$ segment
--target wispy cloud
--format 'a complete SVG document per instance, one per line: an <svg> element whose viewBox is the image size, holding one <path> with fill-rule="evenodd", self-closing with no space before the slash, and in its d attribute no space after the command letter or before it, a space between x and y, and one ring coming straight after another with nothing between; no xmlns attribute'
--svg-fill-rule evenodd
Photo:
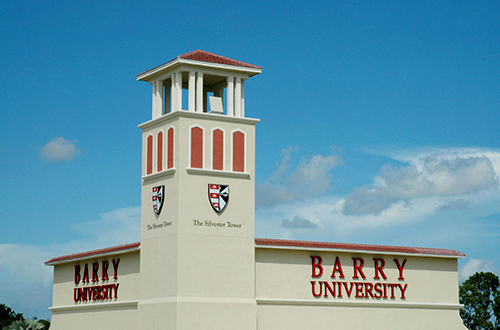
<svg viewBox="0 0 500 330"><path fill-rule="evenodd" d="M285 203L295 201L300 201L312 197L324 195L326 191L331 188L331 173L332 169L343 163L342 159L340 155L328 155L324 156L319 154L313 156L309 158L303 158L297 167L290 171L290 164L292 153L298 149L292 147L281 151L282 157L281 163L272 175L262 183L256 186L256 207L267 207L281 203Z"/></svg>
<svg viewBox="0 0 500 330"><path fill-rule="evenodd" d="M281 226L285 228L302 229L312 229L317 228L318 225L314 223L307 219L298 217L299 216L295 216L292 220L287 219L283 219L281 223Z"/></svg>
<svg viewBox="0 0 500 330"><path fill-rule="evenodd" d="M470 199L460 198L458 199L447 199L443 200L441 205L439 205L436 209L437 212L449 211L458 210L468 209L472 207L473 203Z"/></svg>
<svg viewBox="0 0 500 330"><path fill-rule="evenodd" d="M390 165L385 165L381 170L374 184L356 189L346 196L342 211L346 215L356 215L373 214L377 215L399 202L407 203L419 198L427 198L439 196L445 197L452 196L461 196L498 186L498 179L490 159L485 156L467 157L456 157L449 159L440 155L432 155L419 159L419 164L413 164L400 168L395 168Z"/></svg>
<svg viewBox="0 0 500 330"><path fill-rule="evenodd" d="M76 145L77 141L75 140L71 141L67 140L62 137L56 137L49 142L40 149L39 152L41 158L49 162L56 162L67 161L73 159L76 155L81 154L81 150L77 149L75 145Z"/></svg>
<svg viewBox="0 0 500 330"><path fill-rule="evenodd" d="M53 269L44 265L45 261L57 256L111 246L125 242L129 243L140 241L140 207L131 207L111 211L99 215L98 219L72 226L76 231L82 235L82 239L59 244L52 244L47 246L10 244L0 244L0 297L11 306L28 312L27 318L36 315L43 318L49 317L50 313L47 309L50 304L50 299L52 292ZM40 313L41 304L46 304Z"/></svg>
<svg viewBox="0 0 500 330"><path fill-rule="evenodd" d="M459 271L459 278L460 282L464 281L473 274L477 272L492 272L496 271L494 263L490 260L484 260L471 258Z"/></svg>

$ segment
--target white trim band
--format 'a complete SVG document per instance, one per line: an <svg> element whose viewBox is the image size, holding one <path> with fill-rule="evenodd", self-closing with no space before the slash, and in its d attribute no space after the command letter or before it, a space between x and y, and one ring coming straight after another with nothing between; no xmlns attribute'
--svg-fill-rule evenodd
<svg viewBox="0 0 500 330"><path fill-rule="evenodd" d="M204 175L217 176L224 177L245 178L250 178L251 174L247 172L224 171L218 170L205 169L195 168L186 168L187 173L192 174Z"/></svg>
<svg viewBox="0 0 500 330"><path fill-rule="evenodd" d="M49 309L53 312L78 311L82 310L95 309L114 308L135 307L137 308L139 301L135 300L133 301L114 302L102 303L96 303L76 305L63 306L49 307Z"/></svg>
<svg viewBox="0 0 500 330"><path fill-rule="evenodd" d="M385 308L401 308L424 309L445 309L458 310L464 306L462 304L440 303L430 303L408 302L378 302L356 301L326 300L289 299L258 298L256 298L257 305L287 305L310 306L337 306L360 307Z"/></svg>

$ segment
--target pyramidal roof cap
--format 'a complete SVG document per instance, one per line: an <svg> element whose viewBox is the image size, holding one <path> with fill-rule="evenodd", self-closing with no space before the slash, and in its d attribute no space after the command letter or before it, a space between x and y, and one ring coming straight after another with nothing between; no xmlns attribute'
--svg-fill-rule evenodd
<svg viewBox="0 0 500 330"><path fill-rule="evenodd" d="M250 64L240 61L235 60L222 56L208 52L200 50L194 50L194 51L178 56L177 58L189 59L199 61L215 63L222 64L237 66L247 67L259 69L263 69L261 67Z"/></svg>
<svg viewBox="0 0 500 330"><path fill-rule="evenodd" d="M180 60L189 60L209 63L241 67L253 71L253 74L261 73L262 67L239 61L226 57L201 50L195 50L190 52L180 55L168 62L163 64L141 73L136 76L138 80L143 80L147 77L153 75L166 68L174 64Z"/></svg>

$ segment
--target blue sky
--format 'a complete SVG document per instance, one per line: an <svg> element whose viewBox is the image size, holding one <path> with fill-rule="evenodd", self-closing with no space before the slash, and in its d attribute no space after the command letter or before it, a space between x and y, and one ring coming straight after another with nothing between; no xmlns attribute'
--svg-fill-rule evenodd
<svg viewBox="0 0 500 330"><path fill-rule="evenodd" d="M55 256L139 240L140 172L140 130L137 125L151 119L151 86L135 80L135 75L197 48L264 67L263 72L246 83L246 115L261 120L257 127L256 195L256 237L448 248L468 254L459 264L461 280L479 270L500 273L500 131L500 3L496 1L317 1L313 2L135 1L20 1L0 3L0 60L3 68L0 77L0 222L0 301L27 316L50 317L52 269L42 263Z"/></svg>

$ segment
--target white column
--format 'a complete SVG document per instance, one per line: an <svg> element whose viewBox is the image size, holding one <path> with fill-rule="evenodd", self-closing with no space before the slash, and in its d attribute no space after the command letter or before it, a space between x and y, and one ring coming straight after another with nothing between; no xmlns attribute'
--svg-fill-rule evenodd
<svg viewBox="0 0 500 330"><path fill-rule="evenodd" d="M177 103L176 110L182 110L182 74L181 72L177 72L176 75L176 85Z"/></svg>
<svg viewBox="0 0 500 330"><path fill-rule="evenodd" d="M177 111L177 96L178 98L176 79L176 73L173 73L171 77L171 112Z"/></svg>
<svg viewBox="0 0 500 330"><path fill-rule="evenodd" d="M231 76L227 78L227 94L226 92L227 98L227 116L234 116L234 77Z"/></svg>
<svg viewBox="0 0 500 330"><path fill-rule="evenodd" d="M236 77L235 88L234 102L235 104L235 116L238 117L242 117L241 112L241 79L240 77Z"/></svg>
<svg viewBox="0 0 500 330"><path fill-rule="evenodd" d="M154 81L151 83L152 87L152 119L155 119L156 117L156 81Z"/></svg>
<svg viewBox="0 0 500 330"><path fill-rule="evenodd" d="M158 81L157 84L157 117L161 117L163 114L163 81Z"/></svg>
<svg viewBox="0 0 500 330"><path fill-rule="evenodd" d="M203 112L208 112L208 92L207 88L204 87L203 92Z"/></svg>
<svg viewBox="0 0 500 330"><path fill-rule="evenodd" d="M196 94L195 81L196 83L195 71L189 71L188 90L188 96L189 94L188 103L188 111L190 111L194 112L195 111L196 103L195 105Z"/></svg>
<svg viewBox="0 0 500 330"><path fill-rule="evenodd" d="M203 104L204 100L203 93L203 72L197 72L196 91L196 112L203 112Z"/></svg>
<svg viewBox="0 0 500 330"><path fill-rule="evenodd" d="M164 84L165 88L164 95L164 114L171 112L171 85L168 85Z"/></svg>
<svg viewBox="0 0 500 330"><path fill-rule="evenodd" d="M244 85L244 81L242 78L241 83L241 117L245 117L245 100Z"/></svg>
<svg viewBox="0 0 500 330"><path fill-rule="evenodd" d="M162 116L163 98L163 81L154 81L152 85L153 87L153 100L152 119L158 118Z"/></svg>

